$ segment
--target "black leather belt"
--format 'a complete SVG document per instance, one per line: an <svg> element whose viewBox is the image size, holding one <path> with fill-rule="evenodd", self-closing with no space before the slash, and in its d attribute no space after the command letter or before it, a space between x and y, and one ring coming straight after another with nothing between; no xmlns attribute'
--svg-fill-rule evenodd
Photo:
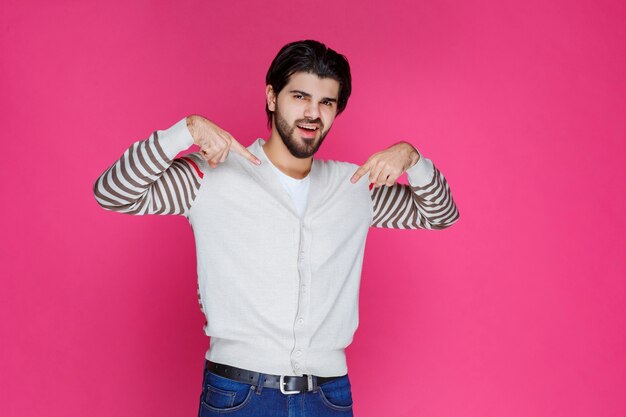
<svg viewBox="0 0 626 417"><path fill-rule="evenodd" d="M226 378L253 385L261 384L265 387L280 389L283 394L294 394L308 391L312 391L318 386L342 376L322 377L311 375L296 376L264 374L257 372L239 368L233 366L207 361L209 371ZM258 381L261 374L263 381Z"/></svg>

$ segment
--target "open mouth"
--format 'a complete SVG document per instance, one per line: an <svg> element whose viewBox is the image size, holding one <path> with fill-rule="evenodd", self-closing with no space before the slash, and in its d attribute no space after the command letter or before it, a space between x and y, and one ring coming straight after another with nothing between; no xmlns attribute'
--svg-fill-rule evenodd
<svg viewBox="0 0 626 417"><path fill-rule="evenodd" d="M298 124L297 126L302 129L307 130L314 131L318 129L318 126L316 125Z"/></svg>
<svg viewBox="0 0 626 417"><path fill-rule="evenodd" d="M304 124L297 124L297 126L303 137L315 137L316 133L319 128L320 127L316 125Z"/></svg>

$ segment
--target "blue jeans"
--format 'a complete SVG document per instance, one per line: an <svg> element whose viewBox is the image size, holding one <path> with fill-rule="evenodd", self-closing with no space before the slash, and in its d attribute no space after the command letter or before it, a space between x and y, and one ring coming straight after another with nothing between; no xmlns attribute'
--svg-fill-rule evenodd
<svg viewBox="0 0 626 417"><path fill-rule="evenodd" d="M295 394L283 394L279 389L253 385L229 379L213 373L208 370L208 361L205 360L203 383L198 416L203 417L226 416L239 417L334 417L353 417L351 387L349 379L347 374L318 386L316 390Z"/></svg>

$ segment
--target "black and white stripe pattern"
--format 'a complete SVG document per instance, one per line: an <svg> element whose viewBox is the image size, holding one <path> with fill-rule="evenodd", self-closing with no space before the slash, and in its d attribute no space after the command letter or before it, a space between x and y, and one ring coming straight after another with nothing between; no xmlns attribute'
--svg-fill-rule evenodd
<svg viewBox="0 0 626 417"><path fill-rule="evenodd" d="M202 175L198 168L204 161L199 154L193 153L173 160L165 154L159 142L158 133L154 132L148 139L136 142L110 167L98 178L93 187L94 194L98 203L105 209L134 215L157 214L171 214L186 215L199 189Z"/></svg>
<svg viewBox="0 0 626 417"><path fill-rule="evenodd" d="M434 174L430 183L424 186L414 186L395 183L393 186L372 187L370 193L374 207L374 215L372 220L371 227L407 229L442 229L448 227L458 220L459 214L451 194L450 189L445 178L437 168L433 166Z"/></svg>
<svg viewBox="0 0 626 417"><path fill-rule="evenodd" d="M156 131L147 139L133 143L120 158L99 177L92 188L97 201L105 209L134 215L157 214L170 214L187 215L200 187L202 176L200 169L206 162L199 153L192 153L173 160L166 155L159 142L159 137ZM374 210L371 227L410 229L444 229L458 220L459 214L446 180L439 170L433 166L434 174L430 183L424 186L411 186L397 183L390 187L384 186L370 189Z"/></svg>

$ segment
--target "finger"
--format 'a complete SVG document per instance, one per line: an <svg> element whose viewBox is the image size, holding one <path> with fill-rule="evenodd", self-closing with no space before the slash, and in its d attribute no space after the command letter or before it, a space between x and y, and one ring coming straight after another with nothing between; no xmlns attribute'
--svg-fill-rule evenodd
<svg viewBox="0 0 626 417"><path fill-rule="evenodd" d="M354 183L356 182L364 175L370 170L371 164L369 160L368 161L358 168L351 178L351 182Z"/></svg>
<svg viewBox="0 0 626 417"><path fill-rule="evenodd" d="M229 148L232 140L227 135L221 136L217 136L212 143L213 148L213 156L214 162L218 162L219 159L222 155L225 149Z"/></svg>
<svg viewBox="0 0 626 417"><path fill-rule="evenodd" d="M221 159L220 158L220 162L224 162L227 158L229 155L231 148L233 142L235 142L234 138L231 137L231 140L229 140L226 147Z"/></svg>
<svg viewBox="0 0 626 417"><path fill-rule="evenodd" d="M375 187L378 188L386 184L386 181L388 177L388 175L386 175L383 171L377 178L374 184Z"/></svg>
<svg viewBox="0 0 626 417"><path fill-rule="evenodd" d="M213 162L214 162L217 164L219 164L223 162L228 154L228 147L227 147L222 150L213 158Z"/></svg>
<svg viewBox="0 0 626 417"><path fill-rule="evenodd" d="M206 150L202 149L200 151L202 157L208 162L211 158L209 154Z"/></svg>
<svg viewBox="0 0 626 417"><path fill-rule="evenodd" d="M394 174L392 170L389 168L384 168L381 172L376 180L376 185L377 187L381 187L384 185L390 186L394 184L395 180Z"/></svg>
<svg viewBox="0 0 626 417"><path fill-rule="evenodd" d="M384 167L379 165L374 167L373 168L370 172L369 179L369 183L374 183L375 187L380 185L380 181L384 178L382 175L384 171Z"/></svg>
<svg viewBox="0 0 626 417"><path fill-rule="evenodd" d="M251 162L257 165L259 165L261 162L256 156L252 154L249 150L234 139L233 139L231 143L231 148L237 153L247 159Z"/></svg>
<svg viewBox="0 0 626 417"><path fill-rule="evenodd" d="M223 163L225 161L229 154L230 150L230 149L227 148L223 154L223 155L220 159L220 163Z"/></svg>
<svg viewBox="0 0 626 417"><path fill-rule="evenodd" d="M202 157L207 161L212 161L215 157L217 153L217 149L205 149L201 150Z"/></svg>

